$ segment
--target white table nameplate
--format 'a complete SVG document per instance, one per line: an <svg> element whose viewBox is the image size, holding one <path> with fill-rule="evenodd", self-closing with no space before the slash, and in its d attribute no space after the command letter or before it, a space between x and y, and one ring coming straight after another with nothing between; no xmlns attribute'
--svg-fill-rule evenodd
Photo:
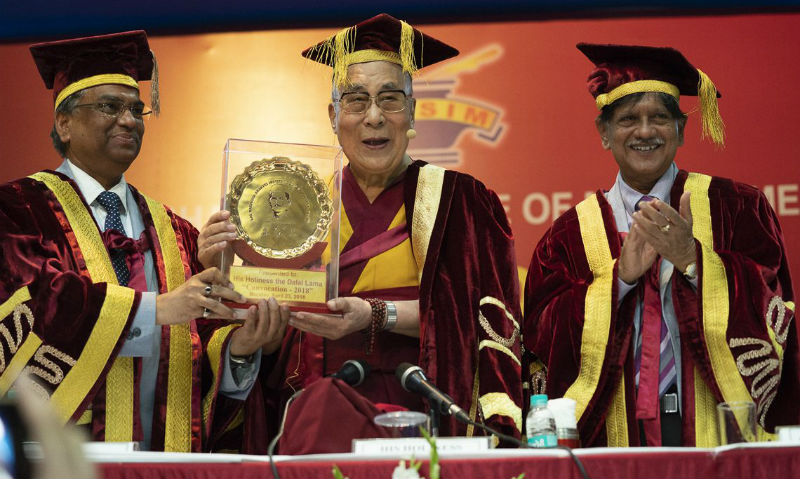
<svg viewBox="0 0 800 479"><path fill-rule="evenodd" d="M402 455L417 454L427 455L430 451L430 444L423 437L415 437L411 438L353 439L352 453L367 455L387 455L398 454ZM491 437L440 437L436 439L437 450L439 454L450 454L473 453L491 450Z"/></svg>
<svg viewBox="0 0 800 479"><path fill-rule="evenodd" d="M800 426L777 426L776 431L779 442L783 442L800 443Z"/></svg>

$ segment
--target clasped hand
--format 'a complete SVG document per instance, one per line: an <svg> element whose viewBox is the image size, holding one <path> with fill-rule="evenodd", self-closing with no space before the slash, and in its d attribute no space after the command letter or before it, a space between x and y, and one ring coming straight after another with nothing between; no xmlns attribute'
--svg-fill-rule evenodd
<svg viewBox="0 0 800 479"><path fill-rule="evenodd" d="M245 356L251 354L261 348L263 354L270 354L279 348L290 316L288 305L279 305L273 297L268 300L262 300L248 308L243 325L231 334L230 353L237 356ZM231 254L231 242L237 238L236 228L230 221L230 212L224 210L213 213L202 228L197 240L198 248L198 259L204 267L217 270L216 266L221 264L222 253ZM209 295L242 303L246 302L245 298L232 290L232 286L226 279L224 287L213 286L213 293ZM235 319L234 311L214 300L216 304L214 308L204 306L212 311L207 317Z"/></svg>
<svg viewBox="0 0 800 479"><path fill-rule="evenodd" d="M209 268L191 278L185 283L169 293L158 295L156 301L156 323L162 325L179 324L201 317L232 320L237 318L235 311L218 300L223 299L242 304L247 304L246 298L234 290L232 285L224 276L218 268ZM289 318L289 308L285 305L280 305L273 297L249 306L243 325L235 330L231 339L230 350L232 354L242 356L251 354L260 348L266 354L272 353L280 346Z"/></svg>
<svg viewBox="0 0 800 479"><path fill-rule="evenodd" d="M218 268L209 268L193 276L187 281L172 291L163 294L159 294L156 298L156 323L160 325L178 324L187 322L197 317L210 317L226 319L234 319L235 315L233 310L219 301L220 299L240 303L246 303L245 297L233 290L233 286Z"/></svg>
<svg viewBox="0 0 800 479"><path fill-rule="evenodd" d="M641 202L638 210L633 215L630 231L623 244L618 267L619 278L629 284L633 284L651 267L658 255L671 262L678 270L683 272L689 264L696 261L695 243L692 233L692 215L690 205L690 192L684 192L680 199L680 213L667 204L657 199L647 202Z"/></svg>
<svg viewBox="0 0 800 479"><path fill-rule="evenodd" d="M363 330L370 326L372 314L372 308L368 302L358 297L341 297L328 301L327 306L332 311L342 313L342 316L319 314L304 312L295 313L289 322L292 326L302 331L333 340L339 339L354 332Z"/></svg>
<svg viewBox="0 0 800 479"><path fill-rule="evenodd" d="M290 316L288 305L279 305L276 298L272 297L267 300L262 299L248 308L247 315L243 325L235 330L232 334L229 348L232 355L239 356L249 355L261 348L263 354L270 354L274 352L280 347Z"/></svg>

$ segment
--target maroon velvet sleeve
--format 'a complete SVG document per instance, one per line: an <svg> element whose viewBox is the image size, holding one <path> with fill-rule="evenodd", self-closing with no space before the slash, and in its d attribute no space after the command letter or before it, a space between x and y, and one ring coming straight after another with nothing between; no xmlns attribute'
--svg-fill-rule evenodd
<svg viewBox="0 0 800 479"><path fill-rule="evenodd" d="M741 376L757 407L757 419L769 431L779 424L796 424L800 422L800 410L796 407L800 399L800 354L798 350L798 333L793 311L784 304L794 299L782 233L777 217L764 195L753 187L721 178L714 178L709 189L715 252L724 265L728 284L729 314L726 339ZM674 281L673 295L682 338L690 338L692 358L712 391L721 400L720 387L713 374L703 328L703 252L698 241L698 256L699 276L697 294L685 278ZM768 328L773 330L775 340L783 351L782 359L774 346Z"/></svg>
<svg viewBox="0 0 800 479"><path fill-rule="evenodd" d="M430 244L420 287L421 358L419 363L438 387L452 396L456 403L468 410L473 407L473 383L478 372L477 399L487 393L505 393L513 404L522 408L521 372L519 362L521 347L518 332L506 315L506 311L519 323L520 318L518 284L512 234L499 198L481 183L466 175L446 171L439 214ZM485 418L488 425L509 435L518 437L520 433L511 417L502 413ZM450 418L442 421L442 435L462 435L467 429ZM509 344L508 349L513 357L490 346L478 351L481 340L496 340L497 336ZM480 307L481 299L492 298L503 307L487 302ZM416 170L409 167L409 176L416 181ZM482 313L485 320L484 324L478 319ZM416 193L410 188L407 197ZM489 328L496 337L490 337Z"/></svg>
<svg viewBox="0 0 800 479"><path fill-rule="evenodd" d="M84 259L77 247L74 235L53 195L39 183L28 178L0 186L0 304L4 303L18 290L27 286L31 299L23 304L30 310L20 309L2 319L3 325L13 331L20 325L17 347L32 331L41 339L43 344L64 354L48 355L48 359L65 373L71 369L69 358L78 359L94 327L106 298L107 284L93 283L87 271ZM133 306L123 319L125 323L111 355L112 360L121 347L139 302L140 293L135 293ZM88 404L110 366L111 361L95 382L84 404ZM7 365L14 356L9 348L3 348L3 360ZM50 391L58 384L40 380L38 376L33 379ZM13 319L21 314L29 319L16 324ZM76 415L83 411L82 406Z"/></svg>

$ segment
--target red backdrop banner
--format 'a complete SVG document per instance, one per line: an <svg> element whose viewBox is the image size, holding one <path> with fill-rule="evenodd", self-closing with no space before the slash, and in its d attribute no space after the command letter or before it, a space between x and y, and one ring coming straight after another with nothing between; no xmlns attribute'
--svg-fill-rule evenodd
<svg viewBox="0 0 800 479"><path fill-rule="evenodd" d="M797 54L800 49L800 14L712 16L422 26L423 30L459 48L463 54L422 74L415 82L418 137L411 142L411 155L474 174L498 193L506 207L516 237L518 264L526 266L536 242L555 218L591 191L612 186L617 169L610 153L602 149L594 124L597 111L584 83L593 65L574 47L579 42L638 44L675 47L711 77L723 94L719 107L726 124L726 148L717 150L710 142L701 142L696 97L681 98L682 109L691 112L684 144L675 160L680 168L733 178L756 186L766 193L780 217L795 278L800 278L800 251L793 240L800 232L800 172L793 161L800 147L795 145L800 77ZM336 144L327 117L331 71L301 58L298 52L334 31L320 29L159 37L150 39L160 65L162 116L147 122L143 151L126 177L141 189L168 204L200 226L219 205L222 151L227 137L301 143ZM0 77L0 162L0 182L60 164L47 136L52 124L52 95L44 89L25 45L1 45L3 73Z"/></svg>

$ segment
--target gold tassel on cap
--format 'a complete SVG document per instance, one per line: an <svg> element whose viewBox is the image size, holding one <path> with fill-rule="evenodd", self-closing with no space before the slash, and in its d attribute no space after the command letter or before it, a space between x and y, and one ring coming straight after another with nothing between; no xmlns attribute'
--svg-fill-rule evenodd
<svg viewBox="0 0 800 479"><path fill-rule="evenodd" d="M156 58L155 53L151 51L153 62L153 67L151 77L151 90L150 94L151 98L151 108L157 118L160 113L160 105L159 84L158 67Z"/></svg>
<svg viewBox="0 0 800 479"><path fill-rule="evenodd" d="M333 44L336 36L331 36L324 41L310 48L309 52L307 57L316 62L333 66Z"/></svg>
<svg viewBox="0 0 800 479"><path fill-rule="evenodd" d="M414 29L406 21L401 21L401 32L399 53L402 67L404 72L414 75L418 69L414 53Z"/></svg>
<svg viewBox="0 0 800 479"><path fill-rule="evenodd" d="M353 64L377 61L386 61L400 65L404 73L414 75L419 69L421 58L417 60L414 48L415 40L415 29L406 22L393 19L400 26L398 50L394 50L394 43L397 38L396 30L392 30L390 39L386 42L391 45L390 49L380 48L362 48L357 50L358 38L358 26L354 26L343 29L308 50L304 55L314 61L332 66L334 83L335 87L340 90L347 87L347 80L348 67ZM367 35L374 33L368 25L362 28Z"/></svg>
<svg viewBox="0 0 800 479"><path fill-rule="evenodd" d="M717 100L717 91L715 86L711 80L705 73L698 69L699 78L698 87L698 94L700 102L700 107L702 119L702 138L710 136L713 142L719 146L724 146L724 123L719 112Z"/></svg>
<svg viewBox="0 0 800 479"><path fill-rule="evenodd" d="M346 61L346 56L353 51L356 37L356 26L341 30L332 38L333 44L328 49L333 56L333 72L335 81L337 88L341 89L346 85L348 64Z"/></svg>

